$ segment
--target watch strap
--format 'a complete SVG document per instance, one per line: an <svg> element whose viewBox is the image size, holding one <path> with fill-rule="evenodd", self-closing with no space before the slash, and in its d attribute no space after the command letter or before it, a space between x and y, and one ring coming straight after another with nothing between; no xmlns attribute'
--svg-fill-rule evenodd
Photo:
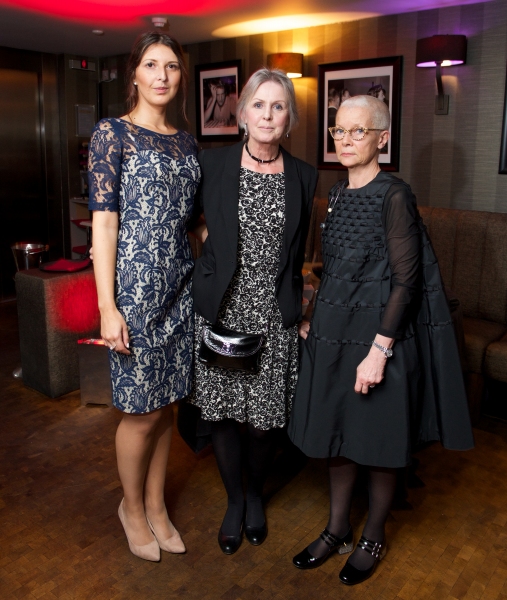
<svg viewBox="0 0 507 600"><path fill-rule="evenodd" d="M376 341L372 341L372 345L385 354L386 358L388 358L392 357L393 353L392 349L383 346L379 344Z"/></svg>

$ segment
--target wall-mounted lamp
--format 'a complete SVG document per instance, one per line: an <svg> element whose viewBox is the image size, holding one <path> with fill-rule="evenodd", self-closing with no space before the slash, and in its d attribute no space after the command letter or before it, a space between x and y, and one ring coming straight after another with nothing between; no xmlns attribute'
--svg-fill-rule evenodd
<svg viewBox="0 0 507 600"><path fill-rule="evenodd" d="M449 102L449 96L444 94L441 73L441 67L445 67L462 64L466 62L466 53L467 41L465 35L435 35L430 37L418 40L416 50L416 63L417 67L436 67L436 75L438 94L435 103L435 114L448 114Z"/></svg>
<svg viewBox="0 0 507 600"><path fill-rule="evenodd" d="M303 76L303 54L297 53L277 53L267 55L267 64L269 68L276 68L285 72L289 78L298 78Z"/></svg>

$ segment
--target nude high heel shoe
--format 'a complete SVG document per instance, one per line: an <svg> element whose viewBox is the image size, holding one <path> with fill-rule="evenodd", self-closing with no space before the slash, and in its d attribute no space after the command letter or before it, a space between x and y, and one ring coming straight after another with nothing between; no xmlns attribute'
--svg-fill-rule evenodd
<svg viewBox="0 0 507 600"><path fill-rule="evenodd" d="M147 522L157 541L160 548L165 551L178 554L186 552L186 548L183 542L179 533L176 529L172 523L171 524L174 530L174 534L169 538L163 541L158 537L152 524L147 516Z"/></svg>
<svg viewBox="0 0 507 600"><path fill-rule="evenodd" d="M123 505L123 498L119 506L118 513L120 520L124 529L125 534L127 538L130 550L134 555L145 560L156 562L159 562L161 557L159 544L158 544L156 539L145 545L139 546L133 543L130 539L126 529Z"/></svg>

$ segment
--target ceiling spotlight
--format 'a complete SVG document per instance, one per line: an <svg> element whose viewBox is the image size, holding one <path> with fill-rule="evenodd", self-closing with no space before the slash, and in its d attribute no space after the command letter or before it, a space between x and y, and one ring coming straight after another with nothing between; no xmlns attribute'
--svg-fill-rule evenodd
<svg viewBox="0 0 507 600"><path fill-rule="evenodd" d="M99 29L96 29L92 30L92 33L96 35L100 36L104 35L104 31Z"/></svg>
<svg viewBox="0 0 507 600"><path fill-rule="evenodd" d="M151 17L152 22L155 28L163 28L167 25L168 19L164 17L160 17L154 16L156 17Z"/></svg>

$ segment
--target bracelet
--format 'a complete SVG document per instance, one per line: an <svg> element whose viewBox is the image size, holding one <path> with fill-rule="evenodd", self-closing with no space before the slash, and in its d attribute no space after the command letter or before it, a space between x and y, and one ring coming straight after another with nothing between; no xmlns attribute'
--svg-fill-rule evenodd
<svg viewBox="0 0 507 600"><path fill-rule="evenodd" d="M376 347L378 349L382 352L383 352L386 358L391 358L393 355L393 350L390 348L385 347L381 345L374 341L372 341L372 346Z"/></svg>

